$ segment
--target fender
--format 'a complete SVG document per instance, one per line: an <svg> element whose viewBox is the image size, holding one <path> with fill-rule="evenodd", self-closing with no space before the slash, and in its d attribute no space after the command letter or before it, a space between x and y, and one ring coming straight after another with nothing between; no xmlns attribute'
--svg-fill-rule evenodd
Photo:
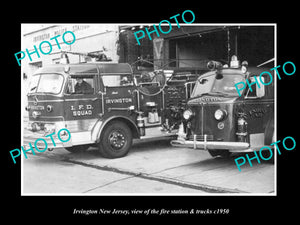
<svg viewBox="0 0 300 225"><path fill-rule="evenodd" d="M105 120L104 121L100 119L97 121L91 132L91 138L93 142L97 143L100 141L100 137L103 130L106 125L110 122L114 120L120 120L126 123L132 131L133 132L133 136L134 138L138 138L140 137L137 125L134 122L134 121L127 117L123 116L112 116Z"/></svg>

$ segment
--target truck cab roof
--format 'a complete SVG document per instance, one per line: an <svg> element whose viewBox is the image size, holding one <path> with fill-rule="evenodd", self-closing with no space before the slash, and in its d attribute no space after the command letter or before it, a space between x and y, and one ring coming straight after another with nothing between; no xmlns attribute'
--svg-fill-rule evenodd
<svg viewBox="0 0 300 225"><path fill-rule="evenodd" d="M57 64L46 66L37 70L34 74L47 73L63 73L67 71L68 71L69 74L75 75L96 74L102 75L123 74L132 74L132 70L131 66L127 63L104 63L100 62L102 63L95 63L73 64Z"/></svg>

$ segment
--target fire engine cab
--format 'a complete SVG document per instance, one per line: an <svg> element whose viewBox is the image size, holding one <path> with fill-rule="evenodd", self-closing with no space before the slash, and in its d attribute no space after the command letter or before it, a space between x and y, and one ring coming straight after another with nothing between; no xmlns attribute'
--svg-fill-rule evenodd
<svg viewBox="0 0 300 225"><path fill-rule="evenodd" d="M274 87L273 82L267 86L260 83L254 83L254 76L258 76L264 71L269 71L269 69L257 68L248 68L248 63L245 61L240 63L234 55L229 66L213 61L208 62L208 68L212 70L200 76L197 80L190 98L187 103L187 109L183 112L184 122L184 128L177 140L170 141L173 146L185 146L208 151L213 156L219 156L224 157L228 156L233 152L243 152L258 151L262 146L269 146L274 140ZM247 82L251 85L251 91L247 85L240 97L234 85L239 82ZM270 77L265 75L261 77L262 83L270 83Z"/></svg>
<svg viewBox="0 0 300 225"><path fill-rule="evenodd" d="M185 85L186 81L166 76L166 71L161 70L135 76L131 66L126 63L95 62L91 63L71 64L55 64L38 69L32 77L30 84L26 109L29 114L29 122L24 133L24 146L63 128L67 128L71 135L70 141L64 143L56 141L57 136L53 135L55 146L49 137L48 149L63 147L71 152L80 152L86 150L91 146L97 146L104 157L111 158L123 157L127 154L131 147L133 139L154 138L175 137L182 119L182 115L190 90L188 90L189 85Z"/></svg>

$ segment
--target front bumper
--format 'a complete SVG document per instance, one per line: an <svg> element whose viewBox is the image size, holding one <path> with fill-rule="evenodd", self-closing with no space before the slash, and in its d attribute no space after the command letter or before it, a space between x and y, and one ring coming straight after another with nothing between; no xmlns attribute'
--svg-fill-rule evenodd
<svg viewBox="0 0 300 225"><path fill-rule="evenodd" d="M50 136L46 137L45 136L45 135L39 132L33 132L27 129L24 129L23 141L23 145L24 149L28 149L30 147L29 144L30 142L33 148L35 148L35 146L41 150L45 149L47 143L47 149L60 148L64 147L68 147L72 146L72 144L71 140L67 142L61 142L58 138L56 134L52 135L53 141L52 140ZM42 140L37 140L39 139L44 139L45 141L45 142Z"/></svg>
<svg viewBox="0 0 300 225"><path fill-rule="evenodd" d="M253 149L250 149L250 144L245 142L233 142L213 141L197 141L196 139L192 140L186 140L182 138L178 138L177 140L173 140L171 141L171 145L177 147L190 147L195 149L204 150L228 150L231 152L244 152L253 151Z"/></svg>

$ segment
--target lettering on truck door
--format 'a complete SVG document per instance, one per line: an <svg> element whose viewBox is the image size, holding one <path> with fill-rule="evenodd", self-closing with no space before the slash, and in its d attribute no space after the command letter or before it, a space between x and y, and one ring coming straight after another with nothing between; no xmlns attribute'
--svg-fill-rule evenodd
<svg viewBox="0 0 300 225"><path fill-rule="evenodd" d="M129 73L128 75L106 75L102 76L102 79L104 87L105 92L104 99L104 105L105 105L104 109L105 113L113 112L118 111L118 113L127 112L129 108L130 107L134 106L135 109L137 109L136 100L136 95L134 91L135 89L133 84L132 77Z"/></svg>
<svg viewBox="0 0 300 225"><path fill-rule="evenodd" d="M65 116L68 128L72 132L76 132L87 131L91 130L93 126L99 117L99 115L102 111L102 96L98 92L98 86L97 82L96 77L91 75L87 76L81 75L83 76L71 76L68 81L68 86L66 91L65 100ZM86 85L80 87L79 82L81 82L81 85Z"/></svg>

